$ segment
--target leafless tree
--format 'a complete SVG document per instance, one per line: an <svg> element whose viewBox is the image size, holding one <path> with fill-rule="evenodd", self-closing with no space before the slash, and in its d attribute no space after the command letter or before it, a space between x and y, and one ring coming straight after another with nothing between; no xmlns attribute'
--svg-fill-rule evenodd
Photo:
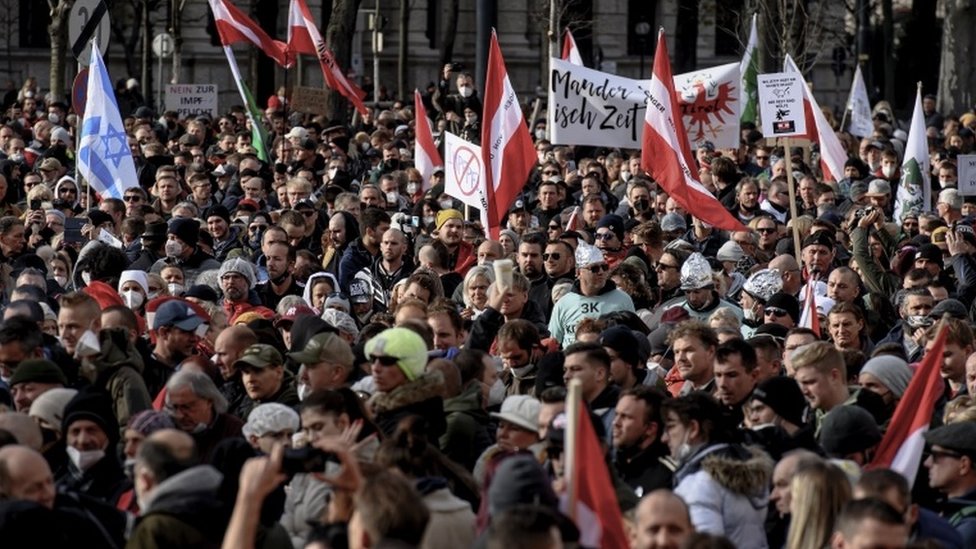
<svg viewBox="0 0 976 549"><path fill-rule="evenodd" d="M50 53L50 68L49 72L51 93L54 98L58 100L64 99L65 54L67 50L67 20L74 0L48 0L51 19L48 29L51 40Z"/></svg>

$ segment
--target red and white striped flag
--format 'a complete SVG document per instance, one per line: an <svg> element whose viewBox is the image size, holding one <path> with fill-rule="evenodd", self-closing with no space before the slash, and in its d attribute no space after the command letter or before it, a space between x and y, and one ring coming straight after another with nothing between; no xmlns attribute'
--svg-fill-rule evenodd
<svg viewBox="0 0 976 549"><path fill-rule="evenodd" d="M287 52L290 57L300 54L314 55L318 58L326 84L330 88L336 90L348 100L360 114L366 114L367 110L363 102L366 96L365 92L354 83L348 79L337 63L331 51L326 45L314 22L309 9L304 0L291 0L289 15Z"/></svg>
<svg viewBox="0 0 976 549"><path fill-rule="evenodd" d="M819 106L810 88L804 84L804 106L806 123L807 137L811 140L819 143L821 167L825 180L838 181L843 178L844 166L848 158L847 154ZM801 72L788 54L784 61L784 72L800 73Z"/></svg>
<svg viewBox="0 0 976 549"><path fill-rule="evenodd" d="M486 171L489 232L492 239L497 239L508 209L522 190L536 160L534 145L523 116L521 107L507 72L494 29L491 36L485 83L483 122L481 141L483 161Z"/></svg>
<svg viewBox="0 0 976 549"><path fill-rule="evenodd" d="M582 230L582 226L579 206L575 206L571 213L566 225L566 231L569 232L578 231Z"/></svg>
<svg viewBox="0 0 976 549"><path fill-rule="evenodd" d="M700 182L698 170L693 158L674 84L664 32L662 28L659 33L652 78L649 90L642 142L641 167L652 176L665 191L671 197L689 213L716 228L733 231L747 230Z"/></svg>
<svg viewBox="0 0 976 549"><path fill-rule="evenodd" d="M936 405L945 391L945 383L940 374L947 334L947 323L943 322L931 349L927 350L921 363L915 372L902 398L897 405L887 430L868 469L889 468L903 475L908 481L909 487L913 484L921 461L925 444L923 436L928 430L934 414Z"/></svg>
<svg viewBox="0 0 976 549"><path fill-rule="evenodd" d="M800 327L804 327L810 329L816 334L818 338L821 337L821 331L817 306L816 301L816 290L815 286L816 282L811 280L806 286L806 296L800 320Z"/></svg>
<svg viewBox="0 0 976 549"><path fill-rule="evenodd" d="M562 59L578 66L584 66L580 53L574 38L570 30L567 28L564 32L564 37L562 51Z"/></svg>
<svg viewBox="0 0 976 549"><path fill-rule="evenodd" d="M267 55L284 67L290 66L286 54L287 44L271 38L260 26L228 0L209 0L219 36L223 45L227 46L238 43L245 42L250 43L260 48Z"/></svg>
<svg viewBox="0 0 976 549"><path fill-rule="evenodd" d="M414 156L414 165L423 177L422 191L428 190L431 186L430 181L435 167L445 165L434 143L429 120L419 90L415 90L415 126L416 144Z"/></svg>

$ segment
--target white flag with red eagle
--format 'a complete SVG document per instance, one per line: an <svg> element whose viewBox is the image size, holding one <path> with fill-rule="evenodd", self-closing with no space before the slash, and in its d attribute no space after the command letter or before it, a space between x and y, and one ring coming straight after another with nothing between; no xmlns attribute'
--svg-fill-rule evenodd
<svg viewBox="0 0 976 549"><path fill-rule="evenodd" d="M291 0L289 15L287 50L289 57L299 54L305 54L314 55L318 58L322 71L327 86L337 91L349 101L360 114L366 114L367 110L363 102L367 94L354 83L348 79L337 63L331 51L326 45L314 22L309 9L304 0Z"/></svg>
<svg viewBox="0 0 976 549"><path fill-rule="evenodd" d="M647 91L647 100L642 141L641 167L651 175L665 191L672 198L688 212L716 228L735 231L746 230L700 182L698 170L691 152L689 141L682 119L680 104L675 90L664 32L662 28L659 34L653 70L653 76Z"/></svg>
<svg viewBox="0 0 976 549"><path fill-rule="evenodd" d="M524 120L522 109L508 75L494 29L491 36L485 82L483 122L481 141L483 160L486 171L489 231L492 238L496 238L507 215L507 211L525 186L529 175L536 161L536 155L532 139Z"/></svg>

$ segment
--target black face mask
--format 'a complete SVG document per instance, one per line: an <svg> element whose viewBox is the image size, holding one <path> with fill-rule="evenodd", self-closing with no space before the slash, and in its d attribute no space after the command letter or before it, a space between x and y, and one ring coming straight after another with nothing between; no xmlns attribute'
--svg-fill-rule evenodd
<svg viewBox="0 0 976 549"><path fill-rule="evenodd" d="M634 211L639 213L645 211L649 208L650 202L646 199L643 198L636 200L633 206Z"/></svg>

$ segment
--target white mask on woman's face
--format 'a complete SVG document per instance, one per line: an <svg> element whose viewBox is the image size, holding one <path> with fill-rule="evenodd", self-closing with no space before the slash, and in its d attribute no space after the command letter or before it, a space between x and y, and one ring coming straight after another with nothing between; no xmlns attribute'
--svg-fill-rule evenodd
<svg viewBox="0 0 976 549"><path fill-rule="evenodd" d="M127 307L131 309L137 309L145 302L145 296L139 290L130 289L122 292L122 297Z"/></svg>

